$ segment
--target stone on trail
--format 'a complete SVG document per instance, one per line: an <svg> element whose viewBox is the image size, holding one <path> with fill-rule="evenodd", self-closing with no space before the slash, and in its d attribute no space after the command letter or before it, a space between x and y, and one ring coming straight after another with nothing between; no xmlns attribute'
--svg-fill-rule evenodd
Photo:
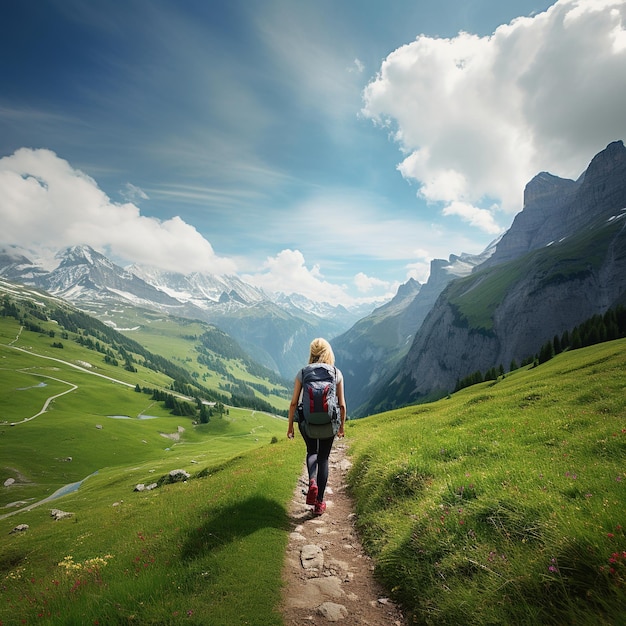
<svg viewBox="0 0 626 626"><path fill-rule="evenodd" d="M318 569L320 572L323 568L324 562L324 557L322 549L318 545L309 544L302 547L301 554L301 564L304 569Z"/></svg>
<svg viewBox="0 0 626 626"><path fill-rule="evenodd" d="M318 613L324 617L329 621L336 622L346 618L348 615L348 611L346 607L342 605L330 602L325 602L317 608Z"/></svg>
<svg viewBox="0 0 626 626"><path fill-rule="evenodd" d="M9 479L5 480L4 485L6 487L8 487L14 484L15 483L15 479L11 478L7 478Z"/></svg>

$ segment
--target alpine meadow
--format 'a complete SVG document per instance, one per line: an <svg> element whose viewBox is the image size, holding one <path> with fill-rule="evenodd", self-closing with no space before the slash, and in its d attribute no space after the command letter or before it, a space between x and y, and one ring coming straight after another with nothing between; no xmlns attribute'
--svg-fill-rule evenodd
<svg viewBox="0 0 626 626"><path fill-rule="evenodd" d="M172 415L172 409L142 391L146 388L167 390L182 399L163 369L182 375L166 358L124 350L133 367L124 368L105 357L110 349L118 359L123 335L112 334L112 344L91 328L66 328L46 317L60 304L44 295L4 282L3 315L0 319L3 504L0 520L1 624L283 624L279 609L284 551L291 526L286 512L302 465L302 451L285 440L286 419L264 412L225 405L204 423L195 415ZM491 381L469 386L434 403L410 406L348 423L347 438L354 466L348 478L355 501L356 523L379 577L413 624L622 624L626 597L626 451L625 338L561 353L539 365L537 361ZM176 356L175 343L162 342L171 358Z"/></svg>

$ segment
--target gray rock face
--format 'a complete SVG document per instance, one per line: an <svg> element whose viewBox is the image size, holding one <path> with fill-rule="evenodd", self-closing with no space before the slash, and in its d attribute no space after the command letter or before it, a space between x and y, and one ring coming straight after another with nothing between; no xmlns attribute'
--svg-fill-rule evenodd
<svg viewBox="0 0 626 626"><path fill-rule="evenodd" d="M527 184L524 194L524 208L515 218L510 229L504 234L494 253L481 267L488 267L517 258L526 253L575 234L599 221L607 219L626 206L626 149L620 140L608 145L605 150L596 155L583 175L576 181L563 179L544 172L537 175Z"/></svg>

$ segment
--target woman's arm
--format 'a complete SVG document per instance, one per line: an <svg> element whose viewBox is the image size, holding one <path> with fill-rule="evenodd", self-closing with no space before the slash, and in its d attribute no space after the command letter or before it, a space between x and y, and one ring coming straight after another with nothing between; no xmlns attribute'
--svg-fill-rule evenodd
<svg viewBox="0 0 626 626"><path fill-rule="evenodd" d="M296 378L294 385L294 389L291 400L289 408L288 420L288 426L287 437L291 439L294 437L294 417L297 407L299 400L302 387L302 383Z"/></svg>
<svg viewBox="0 0 626 626"><path fill-rule="evenodd" d="M347 415L347 408L345 400L343 383L343 379L337 383L337 395L340 412L340 426L337 435L339 437L343 437L345 433L344 432L344 428L345 422Z"/></svg>

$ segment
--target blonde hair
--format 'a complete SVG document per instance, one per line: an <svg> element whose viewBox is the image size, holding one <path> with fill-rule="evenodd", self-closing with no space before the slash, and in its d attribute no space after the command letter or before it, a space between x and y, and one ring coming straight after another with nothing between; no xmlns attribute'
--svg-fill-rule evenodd
<svg viewBox="0 0 626 626"><path fill-rule="evenodd" d="M328 341L322 338L316 338L311 342L310 347L309 363L325 363L333 366L335 362L335 357L332 349Z"/></svg>

